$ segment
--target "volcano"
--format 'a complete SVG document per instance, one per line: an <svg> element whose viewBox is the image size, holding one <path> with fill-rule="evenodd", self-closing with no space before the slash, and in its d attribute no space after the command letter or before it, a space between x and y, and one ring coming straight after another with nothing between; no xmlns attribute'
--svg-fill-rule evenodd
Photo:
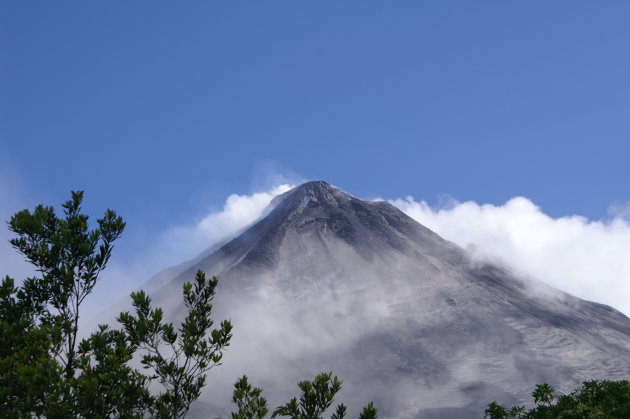
<svg viewBox="0 0 630 419"><path fill-rule="evenodd" d="M182 284L192 279L197 268L220 278L215 304L215 319L231 318L235 335L222 365L210 372L208 388L196 410L201 413L208 405L220 413L230 410L231 384L245 373L252 383L263 388L272 408L297 394L297 382L331 370L345 382L337 400L349 404L351 414L373 400L381 417L412 418L460 418L482 417L486 404L494 400L506 403L529 403L534 385L545 381L561 391L569 391L584 379L626 379L630 372L630 319L608 306L582 300L528 278L519 277L499 265L475 260L463 249L447 241L387 203L363 201L322 181L305 183L275 198L261 219L232 240L206 252L191 261L161 273L146 285L156 304L178 313Z"/></svg>

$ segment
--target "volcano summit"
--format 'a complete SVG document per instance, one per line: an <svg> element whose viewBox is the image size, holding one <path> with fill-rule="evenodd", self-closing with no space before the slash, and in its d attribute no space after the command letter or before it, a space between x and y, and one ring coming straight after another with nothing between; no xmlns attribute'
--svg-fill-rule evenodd
<svg viewBox="0 0 630 419"><path fill-rule="evenodd" d="M382 417L413 418L481 417L486 404L494 400L506 403L528 403L533 385L544 382L566 392L585 379L623 379L630 374L630 319L610 307L577 298L533 280L518 277L498 265L474 260L466 251L445 240L386 202L369 202L358 199L324 182L308 182L274 198L264 216L239 236L185 264L162 273L147 284L155 303L169 309L175 304L183 282L191 280L197 268L220 278L215 307L216 318L231 318L235 328L232 344L225 356L224 364L209 374L209 391L201 398L229 410L231 385L239 375L247 374L251 381L262 388L272 407L294 396L297 381L314 377L319 372L332 371L345 381L340 400L357 409L373 399Z"/></svg>

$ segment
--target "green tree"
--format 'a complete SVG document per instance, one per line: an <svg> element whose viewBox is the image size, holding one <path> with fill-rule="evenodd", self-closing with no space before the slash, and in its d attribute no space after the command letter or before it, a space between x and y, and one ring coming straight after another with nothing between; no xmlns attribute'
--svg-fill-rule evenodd
<svg viewBox="0 0 630 419"><path fill-rule="evenodd" d="M321 419L326 410L332 405L335 396L341 389L342 382L330 373L321 373L312 381L303 381L298 384L301 391L299 402L297 398L293 398L287 403L276 408L271 418L279 416L290 417L294 419ZM267 403L260 388L254 388L247 382L247 377L243 376L234 384L233 401L239 410L231 415L232 419L263 419L268 412ZM359 415L359 419L377 419L377 411L371 401ZM341 419L345 417L347 408L342 404L338 404L330 419Z"/></svg>
<svg viewBox="0 0 630 419"><path fill-rule="evenodd" d="M53 348L53 355L63 367L67 380L73 376L76 365L76 347L81 304L92 291L101 273L108 263L113 247L113 242L119 238L125 227L123 220L113 211L107 210L103 218L97 220L98 228L89 231L88 222L89 217L81 212L82 191L71 192L72 198L62 205L66 218L57 218L54 208L38 205L32 213L27 209L19 212L9 220L9 229L19 236L9 241L14 248L30 262L41 276L26 279L22 287L23 294L21 301L31 306L27 308L35 326L42 324L55 324L60 335Z"/></svg>
<svg viewBox="0 0 630 419"><path fill-rule="evenodd" d="M298 383L301 393L299 403L296 397L284 405L277 407L273 413L272 418L279 416L287 416L296 419L320 419L324 413L332 404L334 397L341 389L342 382L337 377L333 377L331 373L323 373L315 377L314 381L302 381ZM340 419L345 416L346 408L343 404L339 404L330 419Z"/></svg>
<svg viewBox="0 0 630 419"><path fill-rule="evenodd" d="M77 364L77 336L81 305L94 286L111 255L114 241L122 234L125 224L113 211L107 210L103 218L98 220L98 228L90 231L88 227L88 216L81 213L82 192L72 192L72 199L62 204L65 217L59 218L52 207L38 205L33 212L23 210L14 215L8 223L9 229L18 236L9 242L32 264L39 275L24 280L21 286L16 287L13 280L7 276L1 284L0 311L2 323L0 327L2 359L0 363L0 407L18 416L43 415L71 415L72 388Z"/></svg>
<svg viewBox="0 0 630 419"><path fill-rule="evenodd" d="M541 419L564 418L630 418L630 382L625 380L620 381L598 380L584 381L581 386L569 394L558 396L553 388L547 384L537 385L532 395L536 404L533 408L527 410L523 407L518 406L508 409L494 402L490 403L485 412L487 417L492 419L515 418Z"/></svg>
<svg viewBox="0 0 630 419"><path fill-rule="evenodd" d="M553 402L556 398L555 390L550 386L546 383L542 384L536 385L536 389L533 391L532 396L534 399L535 403L540 405L551 406Z"/></svg>
<svg viewBox="0 0 630 419"><path fill-rule="evenodd" d="M365 407L364 408L359 417L359 419L376 419L377 417L377 410L373 403L374 402L369 402L367 406Z"/></svg>
<svg viewBox="0 0 630 419"><path fill-rule="evenodd" d="M262 396L262 389L255 387L253 387L248 383L247 376L243 376L242 378L238 379L234 385L233 397L232 402L237 405L238 411L231 414L231 419L263 419L268 413L267 403L266 399Z"/></svg>
<svg viewBox="0 0 630 419"><path fill-rule="evenodd" d="M213 325L211 318L212 304L218 280L214 277L208 281L203 271L198 271L194 283L185 283L183 287L184 301L188 313L177 332L171 323L162 323L163 313L161 308L151 309L151 299L142 291L132 293L133 305L136 311L135 316L126 312L119 315L119 321L123 326L126 334L132 343L143 350L142 365L154 371L154 375L164 387L164 391L156 398L157 411L161 417L184 417L192 402L198 398L205 384L206 372L213 367L220 364L224 349L230 344L232 326L229 321L222 321L219 329L212 329L208 337L207 333Z"/></svg>
<svg viewBox="0 0 630 419"><path fill-rule="evenodd" d="M80 343L78 351L79 356L77 368L78 374L72 382L73 400L75 415L88 418L109 417L135 417L140 418L154 411L155 400L148 387L151 378L129 366L131 360L137 348L123 331L110 329L108 325L100 325L99 330Z"/></svg>
<svg viewBox="0 0 630 419"><path fill-rule="evenodd" d="M484 413L484 418L495 419L502 419L507 417L507 411L506 407L499 404L495 401L489 403Z"/></svg>
<svg viewBox="0 0 630 419"><path fill-rule="evenodd" d="M10 242L35 268L38 275L27 279L18 287L10 277L4 278L0 287L0 410L12 417L145 417L149 415L168 418L183 417L204 386L207 371L219 363L231 337L231 324L224 320L218 329L212 329L211 311L217 279L206 280L204 272L198 272L194 282L184 284L183 291L186 315L177 332L172 324L162 322L162 309L150 307L150 299L142 292L131 294L136 314L122 313L118 319L123 328L117 331L104 324L88 338L78 342L78 326L82 303L92 291L111 256L114 241L120 237L125 227L123 219L108 209L95 230L89 230L88 217L80 211L84 192L72 192L72 199L63 204L64 218L59 218L52 207L37 206L33 212L25 210L14 215L9 222L9 229L18 236ZM129 365L134 356L140 356L146 369L152 369L152 374L145 374ZM149 385L155 379L165 390L155 396L149 390Z"/></svg>
<svg viewBox="0 0 630 419"><path fill-rule="evenodd" d="M12 278L4 277L0 289L0 412L14 412L13 417L43 416L51 406L58 406L63 396L63 387L59 385L64 371L51 354L51 349L59 344L59 332L54 326L47 324L35 326L30 304L25 299L24 291L15 286Z"/></svg>

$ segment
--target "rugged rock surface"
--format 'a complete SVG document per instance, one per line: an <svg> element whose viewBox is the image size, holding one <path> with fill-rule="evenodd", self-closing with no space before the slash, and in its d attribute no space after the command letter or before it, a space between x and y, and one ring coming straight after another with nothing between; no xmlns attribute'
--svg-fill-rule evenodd
<svg viewBox="0 0 630 419"><path fill-rule="evenodd" d="M296 382L331 370L345 381L340 400L357 409L374 399L383 417L456 418L482 417L485 404L496 399L507 403L530 402L530 392L536 383L547 382L567 392L583 379L607 378L614 379L628 378L630 370L630 319L610 307L579 299L531 280L516 277L501 267L472 260L464 250L438 236L386 202L365 202L323 182L308 182L275 198L265 216L236 238L174 271L148 284L156 303L168 309L179 299L182 282L192 279L197 268L219 277L221 286L216 299L216 319L231 318L235 327L235 338L222 366L212 371L205 400L228 410L232 384L244 372L254 383L263 387L272 407L297 394ZM203 412L203 403L196 408Z"/></svg>

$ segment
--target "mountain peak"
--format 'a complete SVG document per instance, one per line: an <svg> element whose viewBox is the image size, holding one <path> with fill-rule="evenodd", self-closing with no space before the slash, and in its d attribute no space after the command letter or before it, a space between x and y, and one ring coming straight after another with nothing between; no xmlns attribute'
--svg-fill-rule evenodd
<svg viewBox="0 0 630 419"><path fill-rule="evenodd" d="M383 201L376 202L361 200L323 181L311 181L300 185L274 198L267 215L233 242L228 244L225 249L246 249L246 255L238 259L238 264L252 268L274 267L280 262L281 247L312 249L318 246L326 251L333 260L339 256L339 245L368 261L393 253L418 256L420 251L429 255L439 253L441 257L450 260L459 260L461 256L461 249L455 247L390 204ZM338 250L330 252L334 247ZM244 241L249 243L246 247Z"/></svg>
<svg viewBox="0 0 630 419"><path fill-rule="evenodd" d="M328 183L320 180L321 181L312 181L306 182L294 188L295 192L300 190L305 191L330 191L335 188Z"/></svg>
<svg viewBox="0 0 630 419"><path fill-rule="evenodd" d="M305 202L312 201L316 202L323 201L330 201L334 200L334 196L339 196L344 195L348 197L351 196L323 181L309 181L298 186L274 198L271 203L272 206L276 206L282 203L289 204L295 204L301 202Z"/></svg>

